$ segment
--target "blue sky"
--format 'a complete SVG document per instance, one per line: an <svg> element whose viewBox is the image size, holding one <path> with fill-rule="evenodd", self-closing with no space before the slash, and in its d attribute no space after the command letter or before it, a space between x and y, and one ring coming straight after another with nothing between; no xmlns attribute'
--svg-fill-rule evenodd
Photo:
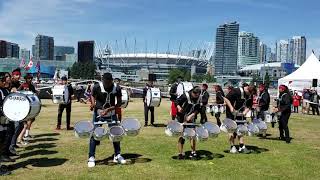
<svg viewBox="0 0 320 180"><path fill-rule="evenodd" d="M133 49L134 39L137 39L137 49L144 51L146 42L150 51L155 51L157 42L159 51L165 51L170 40L170 49L177 49L182 41L182 50L200 46L206 42L213 42L217 25L237 20L240 24L240 30L254 33L264 42L273 47L276 40L287 39L295 35L305 35L307 39L308 54L313 49L320 55L320 33L319 29L320 1L314 0L222 0L140 0L0 0L0 38L18 43L21 47L30 49L36 35L41 34L53 36L55 40L55 45L71 45L77 47L77 40L94 40L103 47L108 42L115 50L117 41L119 51L124 49L125 39L129 49Z"/></svg>

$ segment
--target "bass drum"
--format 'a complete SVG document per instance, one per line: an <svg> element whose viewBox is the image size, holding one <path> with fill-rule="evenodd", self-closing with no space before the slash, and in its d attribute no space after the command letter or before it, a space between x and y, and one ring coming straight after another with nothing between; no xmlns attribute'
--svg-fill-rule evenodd
<svg viewBox="0 0 320 180"><path fill-rule="evenodd" d="M122 96L121 99L122 97L122 102L121 106L122 108L126 108L128 106L130 98L129 95L128 91L125 89L121 89Z"/></svg>
<svg viewBox="0 0 320 180"><path fill-rule="evenodd" d="M146 96L146 102L147 106L152 107L159 107L161 102L161 92L159 88L152 88L148 89Z"/></svg>
<svg viewBox="0 0 320 180"><path fill-rule="evenodd" d="M66 85L55 85L52 89L52 100L54 104L67 104L68 102L69 95L68 93L68 89Z"/></svg>
<svg viewBox="0 0 320 180"><path fill-rule="evenodd" d="M9 120L14 121L21 121L34 118L40 113L41 107L41 102L40 100L33 92L29 91L18 91L18 92L10 94L4 99L3 106L3 112L4 114Z"/></svg>
<svg viewBox="0 0 320 180"><path fill-rule="evenodd" d="M185 93L185 92L189 92L193 87L193 84L190 82L180 82L182 83L178 84L177 88L177 92L176 90L178 97Z"/></svg>
<svg viewBox="0 0 320 180"><path fill-rule="evenodd" d="M129 103L129 99L130 99L128 91L125 89L121 89L121 95L122 93L121 99L122 103L121 104L121 108L126 108L127 107ZM117 99L115 99L115 104L117 104Z"/></svg>

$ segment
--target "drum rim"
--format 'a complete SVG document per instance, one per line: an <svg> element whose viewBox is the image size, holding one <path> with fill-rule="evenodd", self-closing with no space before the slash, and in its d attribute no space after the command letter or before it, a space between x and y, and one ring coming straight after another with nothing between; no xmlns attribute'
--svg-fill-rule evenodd
<svg viewBox="0 0 320 180"><path fill-rule="evenodd" d="M127 119L124 119L121 123L122 128L126 131L124 132L127 132L125 128L124 129L123 125L126 120L128 121L129 120L136 120L134 121L138 122L139 127L137 128L139 129L135 130L134 131L138 131L141 129L141 124L138 120L133 118L131 119L125 118ZM132 132L133 130L129 130Z"/></svg>
<svg viewBox="0 0 320 180"><path fill-rule="evenodd" d="M7 116L3 110L3 113L6 117L12 121L17 122L25 120L30 113L31 109L31 105L30 107L31 102L27 95L28 94L22 94L24 93L15 92L17 93L12 93L6 96L4 100L3 101L3 107L4 105L7 100L8 97L9 99L9 96L18 95L16 94L23 96L28 100L29 104L29 109L26 117L24 117L24 119L16 121L11 119L8 117ZM41 111L41 103L39 100L40 104L40 109ZM40 113L40 111L38 112Z"/></svg>

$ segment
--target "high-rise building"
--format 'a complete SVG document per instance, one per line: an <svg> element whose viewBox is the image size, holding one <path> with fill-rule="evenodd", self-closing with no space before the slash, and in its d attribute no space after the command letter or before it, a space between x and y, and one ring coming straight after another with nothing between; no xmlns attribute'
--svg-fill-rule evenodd
<svg viewBox="0 0 320 180"><path fill-rule="evenodd" d="M32 45L32 56L35 57L35 45Z"/></svg>
<svg viewBox="0 0 320 180"><path fill-rule="evenodd" d="M260 41L259 50L259 62L262 63L266 62L267 56L266 58L267 54L267 45L261 42Z"/></svg>
<svg viewBox="0 0 320 180"><path fill-rule="evenodd" d="M0 58L6 58L7 56L7 42L3 40L0 40Z"/></svg>
<svg viewBox="0 0 320 180"><path fill-rule="evenodd" d="M93 62L94 60L94 41L79 41L78 44L78 62L84 63L89 62Z"/></svg>
<svg viewBox="0 0 320 180"><path fill-rule="evenodd" d="M280 41L276 43L276 50L277 62L281 62L285 63L287 62L291 62L289 55L289 42L285 40L280 40Z"/></svg>
<svg viewBox="0 0 320 180"><path fill-rule="evenodd" d="M54 38L52 37L41 35L37 35L37 36L35 39L34 58L37 60L53 60L54 58Z"/></svg>
<svg viewBox="0 0 320 180"><path fill-rule="evenodd" d="M11 57L15 58L19 58L19 51L20 49L18 44L12 43L7 41L1 40L0 41L0 58L11 58Z"/></svg>
<svg viewBox="0 0 320 180"><path fill-rule="evenodd" d="M19 56L20 48L18 44L12 43L11 44L11 57L18 58L19 58Z"/></svg>
<svg viewBox="0 0 320 180"><path fill-rule="evenodd" d="M215 67L215 74L218 75L236 75L237 71L238 46L238 44L239 24L236 22L231 22L233 23L228 23L221 25L217 28L216 35L215 55L215 59L214 63Z"/></svg>
<svg viewBox="0 0 320 180"><path fill-rule="evenodd" d="M295 36L290 40L289 51L289 56L291 61L292 59L292 63L294 63L298 65L302 65L305 62L306 58L306 38L303 36Z"/></svg>
<svg viewBox="0 0 320 180"><path fill-rule="evenodd" d="M20 52L20 58L27 60L31 59L30 58L30 50L25 49L21 49Z"/></svg>
<svg viewBox="0 0 320 180"><path fill-rule="evenodd" d="M74 54L74 49L75 51L74 47L62 46L54 46L54 59L57 60L61 60L65 61L66 60L64 55L69 54Z"/></svg>
<svg viewBox="0 0 320 180"><path fill-rule="evenodd" d="M245 32L241 32L239 33L238 46L238 67L240 68L249 65L258 64L259 62L259 40L253 33ZM265 52L264 54L264 61L265 59Z"/></svg>

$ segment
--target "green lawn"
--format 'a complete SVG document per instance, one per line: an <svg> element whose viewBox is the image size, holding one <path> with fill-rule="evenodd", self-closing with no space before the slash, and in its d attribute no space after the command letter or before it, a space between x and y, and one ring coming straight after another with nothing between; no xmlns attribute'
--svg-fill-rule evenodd
<svg viewBox="0 0 320 180"><path fill-rule="evenodd" d="M278 137L278 128L269 128L268 133L272 134L266 139L260 139L256 137L247 137L247 146L254 152L250 154L232 154L224 152L229 149L226 133L220 134L218 138L198 143L198 150L202 150L198 154L202 155L200 160L177 160L172 157L177 155L176 144L178 138L167 137L164 132L164 127L151 127L143 128L137 137L126 137L122 142L122 155L128 158L128 165L116 165L112 163L110 157L113 152L112 146L108 140L103 141L97 148L96 158L97 162L96 167L92 169L87 169L88 139L76 139L73 131L55 131L57 111L57 105L52 104L50 100L43 100L44 106L38 116L31 132L36 137L28 146L19 149L20 158L11 166L15 169L12 176L2 177L0 179L239 179L319 179L320 161L320 117L308 115L292 115L289 124L293 139L291 144L272 139ZM73 124L80 120L90 120L92 115L87 105L73 103L72 120ZM143 125L143 109L142 100L136 100L129 103L129 107L125 109L124 116L138 118ZM161 107L156 108L156 123L165 124L170 119L169 112L169 101L163 100ZM186 151L190 150L189 143L186 143ZM215 121L213 117L209 116L210 121Z"/></svg>

